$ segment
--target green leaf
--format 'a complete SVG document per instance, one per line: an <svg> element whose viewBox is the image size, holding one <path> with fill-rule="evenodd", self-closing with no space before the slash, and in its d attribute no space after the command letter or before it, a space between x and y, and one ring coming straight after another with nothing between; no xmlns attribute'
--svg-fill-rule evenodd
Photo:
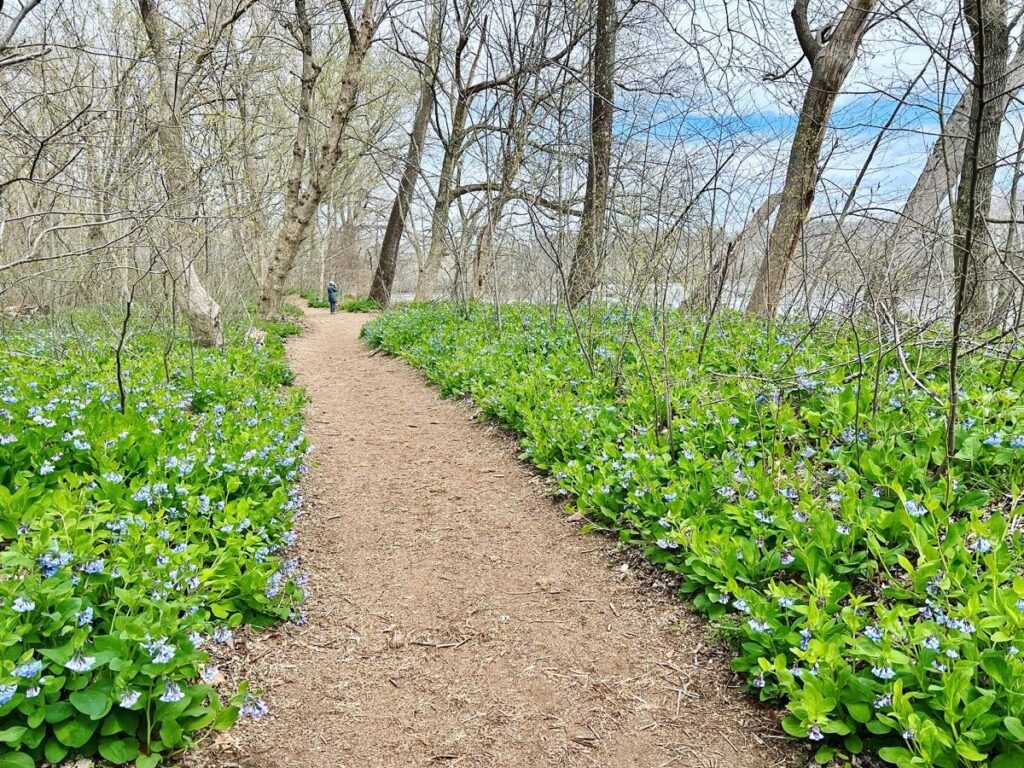
<svg viewBox="0 0 1024 768"><path fill-rule="evenodd" d="M44 747L44 756L48 763L59 764L65 758L69 751L69 749L54 738L48 738Z"/></svg>
<svg viewBox="0 0 1024 768"><path fill-rule="evenodd" d="M824 765L830 762L836 753L836 749L834 747L822 745L817 751L814 758L817 763L821 765Z"/></svg>
<svg viewBox="0 0 1024 768"><path fill-rule="evenodd" d="M1006 716L1003 721L1004 725L1009 733L1020 742L1024 743L1024 724L1019 718L1012 716Z"/></svg>
<svg viewBox="0 0 1024 768"><path fill-rule="evenodd" d="M32 757L21 752L9 752L4 755L0 756L0 768L35 768L35 762Z"/></svg>
<svg viewBox="0 0 1024 768"><path fill-rule="evenodd" d="M807 736L808 731L807 727L799 719L791 715L786 717L782 721L782 726L786 733L797 738L803 738Z"/></svg>
<svg viewBox="0 0 1024 768"><path fill-rule="evenodd" d="M0 741L9 744L17 742L24 736L28 729L24 726L11 726L0 731Z"/></svg>
<svg viewBox="0 0 1024 768"><path fill-rule="evenodd" d="M967 740L962 739L956 743L956 753L967 760L978 762L986 760L986 755L978 751L974 744Z"/></svg>
<svg viewBox="0 0 1024 768"><path fill-rule="evenodd" d="M68 718L73 715L74 709L70 703L66 701L60 701L47 705L45 718L46 722L51 724L59 722Z"/></svg>
<svg viewBox="0 0 1024 768"><path fill-rule="evenodd" d="M118 765L125 764L134 760L139 756L139 742L133 738L105 740L100 742L99 748L99 752L106 760Z"/></svg>
<svg viewBox="0 0 1024 768"><path fill-rule="evenodd" d="M69 697L71 704L80 712L94 719L104 716L111 708L112 702L106 693L91 687L86 689L72 693Z"/></svg>
<svg viewBox="0 0 1024 768"><path fill-rule="evenodd" d="M854 720L860 723L867 723L872 719L873 715L871 708L867 704L850 703L846 705L846 709Z"/></svg>
<svg viewBox="0 0 1024 768"><path fill-rule="evenodd" d="M992 762L990 768L1024 768L1024 753L1018 752L1013 753L1008 753L997 756Z"/></svg>
<svg viewBox="0 0 1024 768"><path fill-rule="evenodd" d="M899 765L906 764L909 760L913 758L913 753L908 749L901 747L885 747L878 750L878 755L882 760Z"/></svg>
<svg viewBox="0 0 1024 768"><path fill-rule="evenodd" d="M224 730L231 727L237 720L239 716L239 708L233 706L226 707L218 712L213 728L217 730Z"/></svg>
<svg viewBox="0 0 1024 768"><path fill-rule="evenodd" d="M89 741L97 726L97 722L81 717L76 717L64 721L54 726L54 733L61 743L69 747L78 748L83 746Z"/></svg>
<svg viewBox="0 0 1024 768"><path fill-rule="evenodd" d="M160 724L160 735L161 739L167 747L172 749L181 745L183 734L181 726L175 719L169 719Z"/></svg>
<svg viewBox="0 0 1024 768"><path fill-rule="evenodd" d="M161 758L159 754L150 754L146 755L140 755L135 761L136 768L155 768L159 765Z"/></svg>
<svg viewBox="0 0 1024 768"><path fill-rule="evenodd" d="M979 439L972 435L965 440L963 445L959 451L955 454L955 458L968 461L974 460L977 456L981 449L981 443Z"/></svg>

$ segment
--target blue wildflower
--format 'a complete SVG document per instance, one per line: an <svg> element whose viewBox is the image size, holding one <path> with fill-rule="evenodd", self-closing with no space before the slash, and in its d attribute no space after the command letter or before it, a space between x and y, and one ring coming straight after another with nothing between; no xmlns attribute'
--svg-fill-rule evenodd
<svg viewBox="0 0 1024 768"><path fill-rule="evenodd" d="M888 666L874 666L871 671L874 676L883 680L889 680L894 678L896 673L892 667Z"/></svg>
<svg viewBox="0 0 1024 768"><path fill-rule="evenodd" d="M26 613L35 609L36 605L31 599L20 596L14 600L11 607L16 613Z"/></svg>
<svg viewBox="0 0 1024 768"><path fill-rule="evenodd" d="M980 536L968 545L968 550L983 554L990 552L992 548L992 542L986 538Z"/></svg>
<svg viewBox="0 0 1024 768"><path fill-rule="evenodd" d="M247 696L245 701L240 709L240 713L248 717L256 719L261 718L269 712L267 705L262 700L250 695Z"/></svg>
<svg viewBox="0 0 1024 768"><path fill-rule="evenodd" d="M216 642L223 644L229 643L233 639L233 634L231 630L224 626L220 626L214 631L213 637Z"/></svg>
<svg viewBox="0 0 1024 768"><path fill-rule="evenodd" d="M167 637L162 637L156 640L150 638L148 642L141 645L149 653L153 663L160 664L166 663L173 658L176 650L174 645L169 644Z"/></svg>
<svg viewBox="0 0 1024 768"><path fill-rule="evenodd" d="M91 656L85 656L77 654L65 664L66 668L79 673L83 673L89 671L95 663L96 658Z"/></svg>
<svg viewBox="0 0 1024 768"><path fill-rule="evenodd" d="M174 681L167 680L164 692L160 695L159 700L165 703L171 703L179 701L185 696L184 692L181 689Z"/></svg>
<svg viewBox="0 0 1024 768"><path fill-rule="evenodd" d="M42 662L37 660L25 663L15 668L13 674L17 677L25 679L33 679L41 673L42 669Z"/></svg>
<svg viewBox="0 0 1024 768"><path fill-rule="evenodd" d="M804 629L799 631L800 639L800 649L805 651L809 649L809 644L813 636L812 632L808 629Z"/></svg>
<svg viewBox="0 0 1024 768"><path fill-rule="evenodd" d="M214 665L207 665L201 671L200 676L204 683L211 684L220 678L220 670Z"/></svg>
<svg viewBox="0 0 1024 768"><path fill-rule="evenodd" d="M913 517L918 518L926 515L928 511L926 507L915 500L908 500L904 502L904 507L908 514Z"/></svg>

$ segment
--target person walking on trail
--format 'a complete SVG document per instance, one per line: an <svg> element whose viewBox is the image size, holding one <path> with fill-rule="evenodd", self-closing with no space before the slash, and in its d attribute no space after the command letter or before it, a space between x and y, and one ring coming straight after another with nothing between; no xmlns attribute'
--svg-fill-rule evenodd
<svg viewBox="0 0 1024 768"><path fill-rule="evenodd" d="M338 287L334 281L330 281L327 286L327 297L330 308L330 313L335 315L338 301Z"/></svg>

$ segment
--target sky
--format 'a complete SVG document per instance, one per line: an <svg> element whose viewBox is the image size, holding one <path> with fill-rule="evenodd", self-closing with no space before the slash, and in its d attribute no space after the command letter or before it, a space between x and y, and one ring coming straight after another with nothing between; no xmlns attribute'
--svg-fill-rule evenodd
<svg viewBox="0 0 1024 768"><path fill-rule="evenodd" d="M957 4L954 0L911 0L896 19L886 12L897 0L880 0L879 12L833 110L825 151L831 151L821 184L826 195L844 196L857 178L880 131L889 125L859 188L858 202L898 210L917 177L941 129L940 115L947 116L959 98L970 63ZM673 61L678 71L687 71L704 95L697 104L693 99L662 99L651 112L651 132L670 142L682 136L692 141L728 136L758 145L756 156L742 158L746 173L751 179L768 177L772 190L780 187L810 68L805 60L778 82L766 82L764 74L786 72L801 56L790 16L790 0L681 0L672 4L671 22L676 34L646 41L641 54L649 61ZM1006 155L1013 153L1022 129L1020 104L1011 106L1002 136ZM810 26L818 25L845 4L831 0L811 0ZM762 184L756 184L747 204L737 206L737 211L753 210L765 194ZM999 178L1008 185L1009 168L1004 168ZM832 205L828 200L818 200L819 209ZM932 47L940 47L944 53L938 56Z"/></svg>

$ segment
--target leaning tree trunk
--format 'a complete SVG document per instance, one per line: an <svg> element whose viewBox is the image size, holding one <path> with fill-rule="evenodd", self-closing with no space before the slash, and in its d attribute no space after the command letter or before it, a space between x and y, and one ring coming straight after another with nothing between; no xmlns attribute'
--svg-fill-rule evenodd
<svg viewBox="0 0 1024 768"><path fill-rule="evenodd" d="M971 108L970 129L967 133L961 176L953 212L953 246L956 301L954 323L958 332L961 321L979 325L989 321L990 304L985 283L989 246L988 225L994 182L999 156L999 136L1008 99L1007 82L1010 25L1007 20L1007 0L964 0L964 14L971 31L974 50L974 96Z"/></svg>
<svg viewBox="0 0 1024 768"><path fill-rule="evenodd" d="M812 72L791 148L778 216L769 236L769 245L746 309L750 313L769 318L775 315L782 297L790 264L798 246L813 199L818 178L818 162L829 118L838 93L852 66L876 0L850 0L831 38L825 43L818 42L807 23L807 0L797 0L792 13L801 48L811 64Z"/></svg>
<svg viewBox="0 0 1024 768"><path fill-rule="evenodd" d="M586 190L582 218L574 256L566 286L566 302L573 308L590 296L597 284L603 261L605 222L608 200L614 106L615 45L618 20L615 0L597 0L597 14L593 53L593 95L590 122L590 148Z"/></svg>
<svg viewBox="0 0 1024 768"><path fill-rule="evenodd" d="M389 305L398 261L399 249L406 218L419 174L423 146L434 101L434 93L439 62L445 9L444 0L434 4L427 54L421 77L419 100L410 134L410 139L402 175L386 228L377 265L368 297L383 306Z"/></svg>
<svg viewBox="0 0 1024 768"><path fill-rule="evenodd" d="M961 175L972 110L972 89L968 89L960 98L943 126L942 133L931 148L926 163L904 205L890 251L896 259L902 261L912 257L919 248L921 237L934 230L940 208ZM1020 46L1009 68L1006 84L1006 92L1011 97L1024 86L1024 46Z"/></svg>
<svg viewBox="0 0 1024 768"><path fill-rule="evenodd" d="M732 242L727 245L727 253L715 261L699 285L683 302L680 309L689 312L710 308L715 296L719 295L734 264L742 264L745 252L751 241L762 229L781 201L781 193L772 193L761 205Z"/></svg>
<svg viewBox="0 0 1024 768"><path fill-rule="evenodd" d="M1016 216L1019 203L1021 182L1024 177L1024 132L1022 132L1018 145L1010 187L1008 206L1011 215L1004 246L1004 251L1007 269L1019 274L1020 260L1017 250L1017 243L1019 221ZM1009 317L1014 298L1018 293L1018 285L1016 280L1010 282L1002 281L998 284L997 298L993 319L1004 324Z"/></svg>
<svg viewBox="0 0 1024 768"><path fill-rule="evenodd" d="M287 183L283 219L263 283L259 307L261 315L270 317L276 310L282 297L285 284L297 257L310 232L311 225L323 197L329 190L343 153L343 143L358 103L361 81L361 71L370 47L375 29L374 14L374 0L365 0L357 28L351 30L349 50L342 73L337 100L326 137L319 151L319 156L308 184L302 189L302 170L307 153L305 145L308 141L309 105L304 117L300 111L293 151L291 172ZM300 92L308 88L305 65Z"/></svg>
<svg viewBox="0 0 1024 768"><path fill-rule="evenodd" d="M223 331L220 318L220 307L204 287L193 264L194 255L199 252L199 238L194 226L195 210L190 210L188 200L194 186L194 176L190 171L184 141L184 132L177 89L176 60L168 53L165 35L166 22L155 0L139 0L139 10L156 67L158 88L157 107L159 119L156 137L169 203L168 207L172 222L169 233L172 241L163 253L175 285L175 296L186 318L193 336L200 346L220 346L223 342Z"/></svg>

